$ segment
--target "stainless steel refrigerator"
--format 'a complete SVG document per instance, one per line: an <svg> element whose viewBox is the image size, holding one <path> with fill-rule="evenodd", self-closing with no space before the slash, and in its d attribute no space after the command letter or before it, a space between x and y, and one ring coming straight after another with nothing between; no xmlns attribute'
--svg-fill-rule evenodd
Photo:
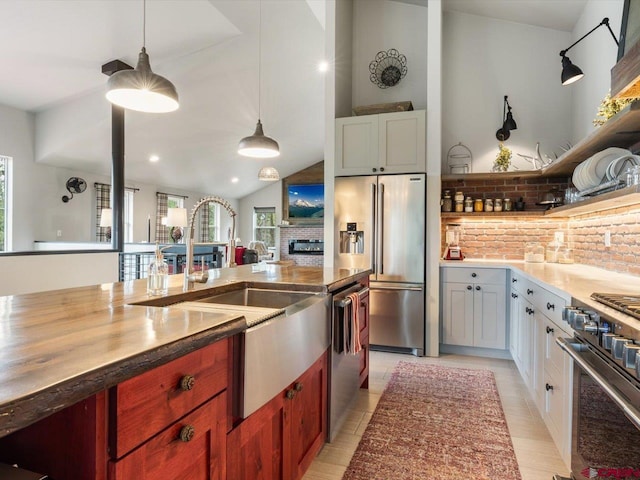
<svg viewBox="0 0 640 480"><path fill-rule="evenodd" d="M373 268L373 273L370 278L370 326L369 341L371 348L410 351L416 355L424 356L425 308L425 223L426 179L424 174L408 174L353 177L336 177L335 182L335 214L334 265L338 268Z"/></svg>

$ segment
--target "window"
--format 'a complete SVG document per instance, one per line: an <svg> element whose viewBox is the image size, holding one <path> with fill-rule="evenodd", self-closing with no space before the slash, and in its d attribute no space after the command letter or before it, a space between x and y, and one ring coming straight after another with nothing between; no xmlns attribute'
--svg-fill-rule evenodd
<svg viewBox="0 0 640 480"><path fill-rule="evenodd" d="M134 190L125 190L124 195L124 242L129 243L133 243L133 229L134 195Z"/></svg>
<svg viewBox="0 0 640 480"><path fill-rule="evenodd" d="M276 220L275 207L254 207L254 241L263 241L268 248L275 248L276 232Z"/></svg>
<svg viewBox="0 0 640 480"><path fill-rule="evenodd" d="M11 247L10 242L10 224L9 193L10 185L11 163L12 157L0 156L0 251L9 251Z"/></svg>
<svg viewBox="0 0 640 480"><path fill-rule="evenodd" d="M208 241L212 242L215 241L221 241L220 236L220 213L219 205L210 201L208 204L208 216L206 217L208 222Z"/></svg>
<svg viewBox="0 0 640 480"><path fill-rule="evenodd" d="M167 207L170 208L184 208L184 197L168 195L167 198Z"/></svg>

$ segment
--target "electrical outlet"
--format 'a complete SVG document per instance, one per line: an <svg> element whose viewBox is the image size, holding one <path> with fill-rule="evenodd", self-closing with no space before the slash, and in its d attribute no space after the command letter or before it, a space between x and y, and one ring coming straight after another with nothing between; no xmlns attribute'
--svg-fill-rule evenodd
<svg viewBox="0 0 640 480"><path fill-rule="evenodd" d="M604 241L605 247L610 247L611 245L611 232L609 231L605 231L604 236Z"/></svg>
<svg viewBox="0 0 640 480"><path fill-rule="evenodd" d="M56 235L58 238L62 237L62 230L57 230Z"/></svg>
<svg viewBox="0 0 640 480"><path fill-rule="evenodd" d="M558 243L564 243L564 232L560 231L558 231L554 233L554 240Z"/></svg>

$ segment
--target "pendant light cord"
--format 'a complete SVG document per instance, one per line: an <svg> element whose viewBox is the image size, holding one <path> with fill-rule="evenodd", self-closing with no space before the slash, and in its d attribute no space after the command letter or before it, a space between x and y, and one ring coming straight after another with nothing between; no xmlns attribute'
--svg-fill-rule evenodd
<svg viewBox="0 0 640 480"><path fill-rule="evenodd" d="M261 41L262 19L262 0L260 0L259 3L259 93L259 106L258 119L260 122L261 116Z"/></svg>
<svg viewBox="0 0 640 480"><path fill-rule="evenodd" d="M143 0L143 39L142 46L144 50L146 46L146 0Z"/></svg>

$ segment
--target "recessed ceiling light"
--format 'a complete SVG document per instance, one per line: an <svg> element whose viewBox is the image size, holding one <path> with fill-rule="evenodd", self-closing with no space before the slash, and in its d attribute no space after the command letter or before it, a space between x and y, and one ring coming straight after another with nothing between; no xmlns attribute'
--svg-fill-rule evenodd
<svg viewBox="0 0 640 480"><path fill-rule="evenodd" d="M152 162L158 162L160 158L158 155L152 155L149 157L149 161Z"/></svg>
<svg viewBox="0 0 640 480"><path fill-rule="evenodd" d="M323 73L327 72L329 69L329 62L325 61L321 61L318 65L318 70Z"/></svg>
<svg viewBox="0 0 640 480"><path fill-rule="evenodd" d="M237 177L232 177L231 180L232 183L237 183L239 182L239 178Z"/></svg>

